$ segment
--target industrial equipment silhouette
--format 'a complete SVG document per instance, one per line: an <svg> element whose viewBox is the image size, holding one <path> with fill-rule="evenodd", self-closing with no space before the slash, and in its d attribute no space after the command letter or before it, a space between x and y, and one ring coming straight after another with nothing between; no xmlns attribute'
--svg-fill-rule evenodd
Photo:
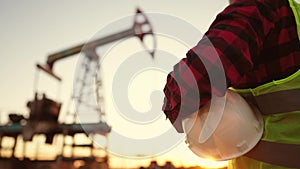
<svg viewBox="0 0 300 169"><path fill-rule="evenodd" d="M74 141L70 145L64 141L66 137L71 136L74 140L74 135L78 133L83 133L87 136L95 134L99 134L105 137L111 130L111 126L102 118L105 114L101 106L104 98L102 91L101 93L102 83L101 78L95 78L95 72L100 69L99 57L96 51L97 48L109 43L126 38L136 37L140 39L143 45L152 57L154 57L155 45L155 38L153 38L153 49L149 49L143 42L146 35L154 36L150 23L144 13L139 9L137 9L134 18L133 26L128 29L100 38L87 43L78 45L74 47L49 55L47 58L46 64L36 64L37 69L45 72L59 81L63 80L53 72L53 67L56 62L80 53L84 55L85 63L82 68L82 76L78 83L77 89L75 89L72 98L75 102L77 112L82 107L89 107L98 113L99 117L98 122L88 123L77 123L74 119L73 123L60 123L58 119L61 110L62 104L47 97L45 93L41 93L35 92L34 99L28 102L27 106L30 111L28 118L17 114L9 114L9 123L4 125L0 126L0 145L3 145L2 141L4 137L10 137L14 138L14 145L10 147L0 146L0 159L11 159L10 164L4 164L4 160L0 160L1 166L6 166L7 169L20 167L20 163L22 163L22 168L27 167L31 169L39 167L33 165L33 161L37 161L37 159L29 159L26 156L26 142L32 141L34 136L39 135L45 135L46 137L45 144L52 144L56 135L63 135L63 144L61 153L56 156L54 168L72 168L74 160L83 160L88 164L89 161L95 161L96 156L92 153L95 146L92 141L91 143L82 145L76 145ZM87 147L91 148L91 155L87 157L78 157L73 155L66 157L64 152L66 145L72 148L79 147ZM96 105L90 105L87 101L86 90L87 82L90 82L89 78L93 78L96 88L96 93L98 104ZM22 157L16 155L15 149L20 136L22 137L23 147ZM11 156L7 157L2 156L2 151L5 151L9 149L11 152ZM108 157L106 153L99 163L107 163Z"/></svg>

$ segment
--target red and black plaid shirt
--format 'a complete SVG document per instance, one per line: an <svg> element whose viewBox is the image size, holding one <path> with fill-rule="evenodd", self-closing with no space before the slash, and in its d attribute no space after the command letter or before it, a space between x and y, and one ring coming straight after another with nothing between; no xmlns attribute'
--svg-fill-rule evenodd
<svg viewBox="0 0 300 169"><path fill-rule="evenodd" d="M290 75L300 68L300 45L298 37L295 19L292 11L287 0L237 0L234 4L230 5L217 15L215 20L198 44L193 48L188 51L187 56L174 66L174 70L168 75L166 85L164 89L165 97L163 109L167 117L174 124L176 123L181 124L181 118L196 111L203 105L209 101L212 93L219 95L224 94L227 87L242 88L253 88L259 85L275 80L281 79ZM207 68L217 71L222 69L215 63L216 59L211 54L216 52L222 63L226 78L225 88L221 85L211 85ZM187 71L191 71L197 84L193 85L190 77L186 75ZM200 100L194 99L196 92L200 92ZM204 67L203 63L203 58L206 62ZM180 126L177 130L181 132Z"/></svg>

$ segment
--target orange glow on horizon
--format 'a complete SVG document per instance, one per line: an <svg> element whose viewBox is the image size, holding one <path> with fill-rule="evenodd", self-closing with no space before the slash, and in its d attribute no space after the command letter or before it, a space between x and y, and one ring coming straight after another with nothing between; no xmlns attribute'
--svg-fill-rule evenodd
<svg viewBox="0 0 300 169"><path fill-rule="evenodd" d="M228 161L221 162L217 161L209 161L208 159L208 161L204 163L202 161L201 164L197 164L200 166L206 168L217 168L215 169L219 168L223 168L228 166Z"/></svg>

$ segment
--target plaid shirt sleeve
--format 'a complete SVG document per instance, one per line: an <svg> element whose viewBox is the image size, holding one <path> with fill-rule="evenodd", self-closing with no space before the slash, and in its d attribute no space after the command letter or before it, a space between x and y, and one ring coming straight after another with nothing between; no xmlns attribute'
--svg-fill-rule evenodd
<svg viewBox="0 0 300 169"><path fill-rule="evenodd" d="M274 27L277 17L274 16L274 9L266 2L262 0L237 0L234 4L230 5L218 14L216 18L208 30L196 46L189 50L185 58L175 65L173 71L168 75L166 84L164 90L165 95L164 104L162 108L167 117L179 132L183 132L181 124L182 118L196 111L210 100L212 93L220 96L225 94L226 88L230 86L239 86L244 75L253 69L255 59L263 49L263 40ZM209 72L212 70L224 71L227 83L218 85L211 85L210 78ZM200 100L195 99L194 94L199 92ZM220 60L222 64L216 64L216 60ZM190 71L194 77L187 75ZM205 65L202 63L205 59Z"/></svg>

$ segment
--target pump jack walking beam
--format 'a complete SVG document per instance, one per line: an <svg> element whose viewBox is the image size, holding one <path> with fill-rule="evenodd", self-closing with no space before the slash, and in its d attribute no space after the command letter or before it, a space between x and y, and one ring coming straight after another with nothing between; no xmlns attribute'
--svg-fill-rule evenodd
<svg viewBox="0 0 300 169"><path fill-rule="evenodd" d="M154 55L156 43L152 28L148 19L144 13L139 9L137 9L136 12L134 19L134 23L132 27L126 30L110 35L104 37L90 42L85 44L81 44L71 48L49 55L47 59L46 65L43 65L37 64L37 68L39 68L58 80L62 79L56 75L53 71L53 66L56 61L60 60L81 52L93 52L95 53L96 48L103 45L119 40L125 38L137 36L140 39L143 44L144 42L144 36L148 34L153 36L153 49L147 49L153 59Z"/></svg>

